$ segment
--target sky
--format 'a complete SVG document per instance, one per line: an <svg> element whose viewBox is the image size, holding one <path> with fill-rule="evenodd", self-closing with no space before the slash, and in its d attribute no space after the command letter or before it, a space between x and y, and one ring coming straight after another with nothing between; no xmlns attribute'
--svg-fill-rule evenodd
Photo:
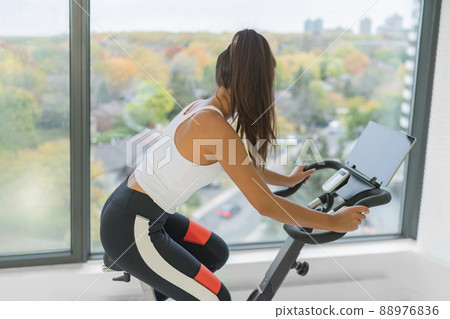
<svg viewBox="0 0 450 319"><path fill-rule="evenodd" d="M266 31L279 33L304 32L304 20L322 18L325 29L340 27L347 29L361 17L369 17L372 21L372 33L388 17L396 13L403 17L403 26L408 29L414 22L412 11L418 0L253 0L125 0L91 0L91 30L95 32L112 31L166 31L175 32L186 31L191 32L206 31L219 33L224 31L235 32L243 28L253 28L261 32ZM15 35L35 36L68 33L69 27L69 0L0 0L0 36ZM356 34L359 29L359 21L352 29ZM78 0L72 0L75 7Z"/></svg>

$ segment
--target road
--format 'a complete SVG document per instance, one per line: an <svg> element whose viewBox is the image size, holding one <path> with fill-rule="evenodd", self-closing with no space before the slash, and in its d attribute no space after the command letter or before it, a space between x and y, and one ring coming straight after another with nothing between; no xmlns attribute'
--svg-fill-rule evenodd
<svg viewBox="0 0 450 319"><path fill-rule="evenodd" d="M251 205L239 190L235 194L224 202L213 206L208 212L201 217L197 221L206 227L212 230L222 237L228 244L241 243L248 243L252 238L259 241L262 240L258 235L261 231L261 225L267 222L267 218L260 215ZM233 202L238 204L240 208L240 211L233 214L228 218L217 214L217 210L226 202Z"/></svg>

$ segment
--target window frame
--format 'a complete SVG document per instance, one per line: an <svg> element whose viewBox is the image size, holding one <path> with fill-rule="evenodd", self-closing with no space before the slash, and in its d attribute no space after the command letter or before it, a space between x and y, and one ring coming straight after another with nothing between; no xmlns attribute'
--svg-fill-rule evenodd
<svg viewBox="0 0 450 319"><path fill-rule="evenodd" d="M410 154L406 163L407 170L405 175L406 181L404 185L402 205L403 217L400 237L407 238L417 239L418 227L422 194L426 153L433 86L437 46L438 41L440 17L442 0L438 0L428 1L422 0L421 5L421 17L419 27L419 39L417 47L418 53L416 56L413 91L411 105L410 126L409 133L417 138L415 145ZM418 87L417 83L424 83Z"/></svg>
<svg viewBox="0 0 450 319"><path fill-rule="evenodd" d="M100 253L91 254L90 249L90 29L89 6L90 0L77 0L78 4L68 0L70 4L70 144L71 214L71 251L55 251L5 255L0 257L0 268L85 262L89 259L98 259L102 257ZM409 133L417 138L416 144L410 154L406 163L406 170L401 209L403 212L400 233L391 235L357 236L340 239L340 243L347 242L383 240L397 238L408 238L417 239L417 235L424 173L426 150L436 54L441 6L442 0L421 0L417 50L411 105L410 126ZM251 244L236 244L230 245L230 250L243 250L280 247L281 242L262 242ZM417 87L417 83L425 84Z"/></svg>
<svg viewBox="0 0 450 319"><path fill-rule="evenodd" d="M89 165L90 148L89 139L89 112L90 106L89 95L90 91L89 30L89 17L84 11L89 12L89 0L77 0L78 4L71 0L67 0L69 4L70 15L69 22L70 100L70 213L71 247L70 251L54 251L30 253L19 253L0 256L0 268L83 262L88 260L90 245L89 230L90 226L89 219L89 202L90 198Z"/></svg>

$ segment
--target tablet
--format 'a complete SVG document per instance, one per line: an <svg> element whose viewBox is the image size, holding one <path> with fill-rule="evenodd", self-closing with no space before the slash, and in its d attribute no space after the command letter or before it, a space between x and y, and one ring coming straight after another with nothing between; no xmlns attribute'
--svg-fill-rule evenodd
<svg viewBox="0 0 450 319"><path fill-rule="evenodd" d="M394 175L412 148L417 139L406 134L386 127L377 123L370 121L358 140L356 144L346 160L346 166L351 169L355 170L360 174L370 181L374 178L379 185L388 186Z"/></svg>

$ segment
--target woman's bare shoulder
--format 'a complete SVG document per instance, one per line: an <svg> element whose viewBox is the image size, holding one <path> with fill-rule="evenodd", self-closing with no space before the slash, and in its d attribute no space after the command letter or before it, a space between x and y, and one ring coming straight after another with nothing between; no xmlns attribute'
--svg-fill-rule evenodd
<svg viewBox="0 0 450 319"><path fill-rule="evenodd" d="M192 118L192 122L195 122L190 124L194 131L198 132L200 135L204 136L219 137L225 135L229 135L236 132L228 122L220 113L214 110L208 109L204 109L198 111Z"/></svg>

